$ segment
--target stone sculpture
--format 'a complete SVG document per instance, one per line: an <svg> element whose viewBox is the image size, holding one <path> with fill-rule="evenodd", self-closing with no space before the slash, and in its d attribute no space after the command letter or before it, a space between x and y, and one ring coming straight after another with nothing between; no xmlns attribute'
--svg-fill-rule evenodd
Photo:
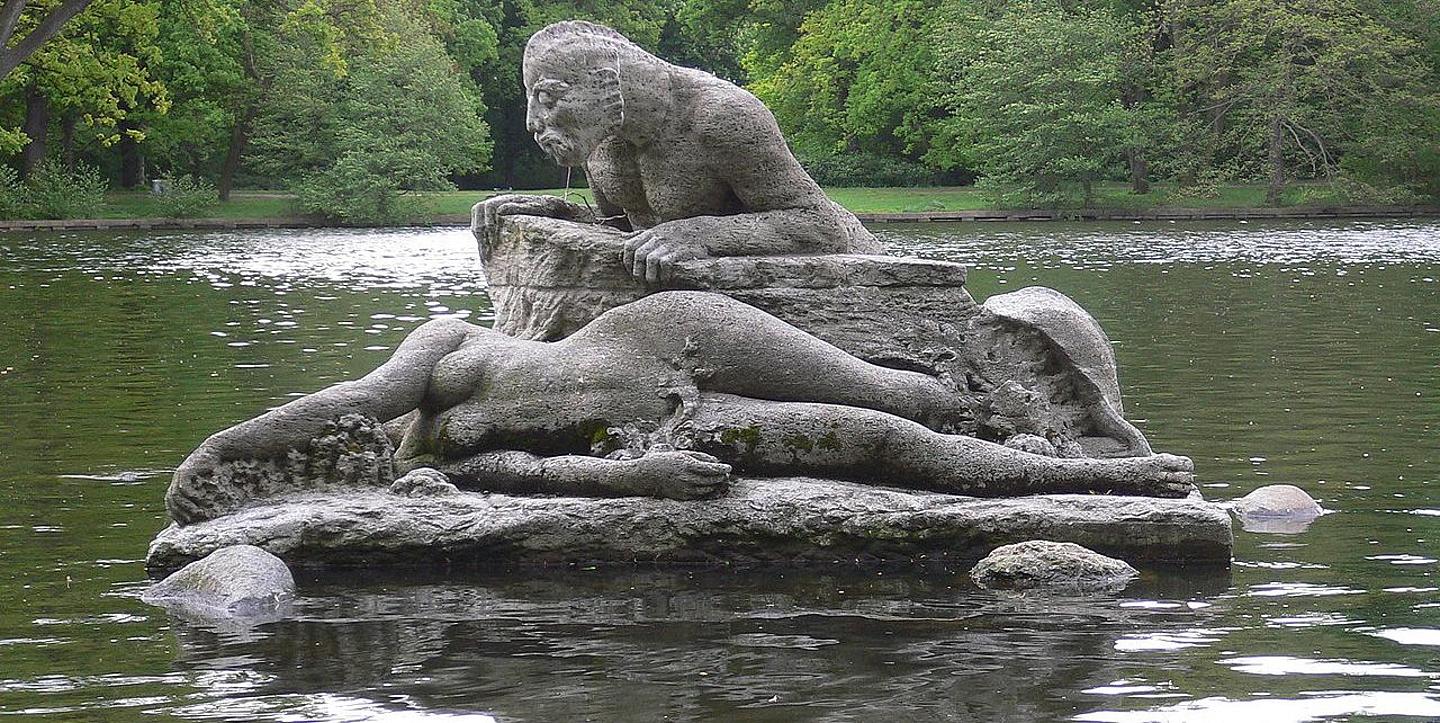
<svg viewBox="0 0 1440 723"><path fill-rule="evenodd" d="M1183 498L1193 489L1191 461L1168 454L1110 459L1046 457L943 431L967 414L954 390L931 375L870 365L763 312L718 294L666 291L609 311L572 336L554 343L525 342L455 319L430 321L408 336L388 362L361 380L341 384L297 400L209 438L178 468L166 500L170 515L183 524L232 513L252 498L307 486L309 479L387 484L389 450L380 433L350 419L387 421L411 415L394 457L399 473L423 466L437 469L462 486L502 492L610 497L638 495L687 500L722 494L732 468L745 474L806 475L835 479L880 478L947 493L986 496L1084 492ZM347 461L330 447L355 448L355 439L377 451L362 464ZM333 443L336 421L354 426L350 436Z"/></svg>
<svg viewBox="0 0 1440 723"><path fill-rule="evenodd" d="M676 262L695 258L800 253L879 253L882 247L849 212L829 200L790 153L770 111L752 94L716 76L663 61L609 28L585 22L561 22L538 31L525 46L523 78L527 97L527 128L550 156L564 166L583 166L595 199L595 210L556 197L504 194L475 205L471 225L482 247L499 232L498 218L516 213L609 225L633 233L624 244L623 263L637 277L655 283Z"/></svg>
<svg viewBox="0 0 1440 723"><path fill-rule="evenodd" d="M1049 289L1028 289L975 303L960 264L888 257L852 215L830 202L790 155L770 114L753 96L722 80L660 61L606 27L570 21L535 34L524 54L529 127L542 147L563 165L585 165L597 209L550 197L504 195L477 204L472 221L497 318L494 331L451 319L422 324L369 376L309 395L210 437L178 467L165 500L174 523L152 542L147 565L165 572L228 545L256 544L294 563L727 561L975 559L999 545L1041 538L1076 543L1134 560L1228 562L1232 541L1228 514L1195 494L1190 459L1153 452L1142 434L1124 420L1113 354L1104 332L1077 304Z"/></svg>

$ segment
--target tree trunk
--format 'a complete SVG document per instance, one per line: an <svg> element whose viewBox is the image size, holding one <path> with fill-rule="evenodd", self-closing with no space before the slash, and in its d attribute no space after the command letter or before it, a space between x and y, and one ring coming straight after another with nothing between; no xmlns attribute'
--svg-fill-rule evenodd
<svg viewBox="0 0 1440 723"><path fill-rule="evenodd" d="M50 117L50 111L47 98L37 90L32 88L27 94L26 103L26 114L22 130L30 139L23 151L21 172L23 176L28 177L39 163L44 159L47 149L47 139Z"/></svg>
<svg viewBox="0 0 1440 723"><path fill-rule="evenodd" d="M134 189L146 185L144 158L136 141L126 131L134 128L127 120L120 124L121 138L120 144L121 162L121 186L128 189Z"/></svg>
<svg viewBox="0 0 1440 723"><path fill-rule="evenodd" d="M74 171L76 164L75 132L78 120L77 116L70 114L63 118L60 125L62 156L64 165L67 170Z"/></svg>
<svg viewBox="0 0 1440 723"><path fill-rule="evenodd" d="M1126 152L1129 169L1131 184L1131 193L1141 195L1147 194L1151 191L1148 179L1148 163L1141 149L1137 148L1131 148Z"/></svg>
<svg viewBox="0 0 1440 723"><path fill-rule="evenodd" d="M1284 117L1277 115L1272 119L1268 144L1268 161L1270 168L1270 175L1266 198L1266 205L1271 206L1280 206L1281 196L1285 188L1286 173L1283 149L1284 131Z"/></svg>
<svg viewBox="0 0 1440 723"><path fill-rule="evenodd" d="M240 164L241 159L246 148L251 130L257 111L253 109L247 109L233 126L227 153L223 162L217 185L218 196L221 201L228 201L233 188L234 176Z"/></svg>

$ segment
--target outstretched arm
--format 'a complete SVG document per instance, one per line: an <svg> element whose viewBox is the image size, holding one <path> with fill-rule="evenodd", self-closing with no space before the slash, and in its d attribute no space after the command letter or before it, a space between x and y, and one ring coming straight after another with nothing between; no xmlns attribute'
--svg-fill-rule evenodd
<svg viewBox="0 0 1440 723"><path fill-rule="evenodd" d="M313 462L304 458L312 440L331 431L338 419L355 414L385 423L418 407L429 386L431 374L437 363L467 339L475 327L455 318L428 322L411 333L383 365L360 380L337 384L301 398L210 436L177 468L165 499L172 518L184 524L225 514L253 497L295 486L294 476L314 470Z"/></svg>
<svg viewBox="0 0 1440 723"><path fill-rule="evenodd" d="M645 496L687 500L711 497L726 490L731 467L706 454L688 451L653 451L637 459L620 460L574 455L543 457L520 451L494 451L439 466L442 472L465 487L508 493L535 493L565 496L600 497Z"/></svg>

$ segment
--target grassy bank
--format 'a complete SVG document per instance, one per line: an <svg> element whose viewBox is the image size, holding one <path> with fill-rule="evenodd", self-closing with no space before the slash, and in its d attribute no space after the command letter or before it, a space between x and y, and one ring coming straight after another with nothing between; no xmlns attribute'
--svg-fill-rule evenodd
<svg viewBox="0 0 1440 723"><path fill-rule="evenodd" d="M849 188L825 189L828 196L855 213L892 213L966 211L990 208L991 204L973 187ZM1134 195L1122 184L1105 184L1098 192L1095 207L1134 210L1163 207L1252 209L1264 207L1265 192L1262 186L1232 185L1205 196L1177 196L1174 187L1158 183L1150 194ZM280 192L236 192L229 201L215 207L205 216L223 219L272 219L298 216L292 197ZM419 222L466 214L474 203L499 191L420 192L411 197L415 210L412 220ZM101 217L110 219L159 218L161 214L151 195L145 192L117 192L109 195ZM1294 207L1340 205L1345 203L1323 186L1297 186L1289 191L1284 205ZM562 189L548 189L529 193L563 194ZM582 189L571 193L588 198L588 192Z"/></svg>

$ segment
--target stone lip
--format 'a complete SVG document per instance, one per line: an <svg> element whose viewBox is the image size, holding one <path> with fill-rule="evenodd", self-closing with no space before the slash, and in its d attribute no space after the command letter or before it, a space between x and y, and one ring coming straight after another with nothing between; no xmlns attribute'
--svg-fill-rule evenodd
<svg viewBox="0 0 1440 723"><path fill-rule="evenodd" d="M971 569L970 576L979 587L994 589L1031 590L1036 589L1063 592L1118 591L1138 576L1138 571L1125 561L1103 555L1074 543L1045 540L1034 540L998 547Z"/></svg>
<svg viewBox="0 0 1440 723"><path fill-rule="evenodd" d="M187 619L199 621L243 621L260 622L286 616L297 586L284 560L259 547L245 544L215 546L164 579L154 584L140 596L144 602L165 608Z"/></svg>
<svg viewBox="0 0 1440 723"><path fill-rule="evenodd" d="M295 494L203 523L166 528L151 543L146 565L152 574L164 574L227 545L254 544L295 565L327 567L456 564L566 564L834 562L936 562L978 559L997 546L1040 538L1071 542L1137 562L1228 566L1233 542L1229 517L1221 507L1200 500L1083 495L982 499L801 478L740 479L724 497L698 502L637 498L602 499L510 496L469 492L442 497L403 497L374 489Z"/></svg>

